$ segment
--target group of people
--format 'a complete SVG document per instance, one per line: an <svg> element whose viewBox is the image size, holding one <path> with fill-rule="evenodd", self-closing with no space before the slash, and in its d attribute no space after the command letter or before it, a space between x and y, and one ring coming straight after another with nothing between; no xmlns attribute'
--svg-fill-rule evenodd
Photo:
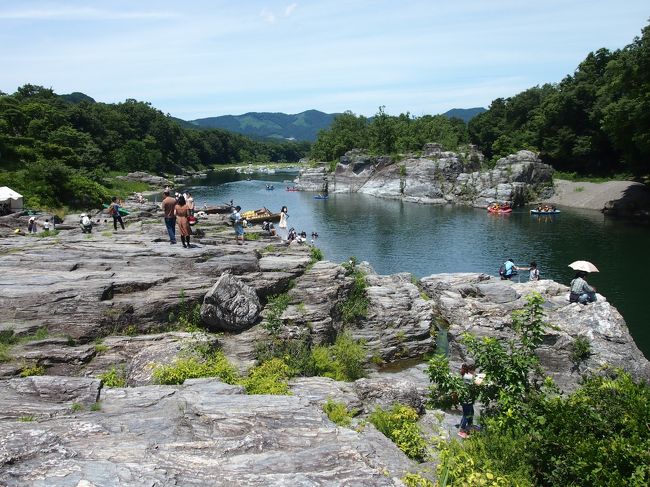
<svg viewBox="0 0 650 487"><path fill-rule="evenodd" d="M574 277L570 283L570 287L569 302L576 303L586 304L596 301L596 289L587 283L586 278L589 272L577 270ZM536 261L531 261L528 267L516 266L512 259L508 258L499 269L499 273L502 280L509 280L513 277L518 274L518 270L529 270L529 281L536 281L540 279L540 274Z"/></svg>
<svg viewBox="0 0 650 487"><path fill-rule="evenodd" d="M537 211L542 212L554 212L556 211L556 207L554 205L544 204L539 204L537 208Z"/></svg>
<svg viewBox="0 0 650 487"><path fill-rule="evenodd" d="M499 270L499 275L502 280L509 280L518 274L519 270L529 270L529 281L536 281L540 279L540 274L537 263L535 261L531 261L528 267L516 266L511 258L508 258L502 265Z"/></svg>
<svg viewBox="0 0 650 487"><path fill-rule="evenodd" d="M509 202L500 203L496 202L492 202L488 207L488 210L495 211L502 211L511 209L511 206Z"/></svg>
<svg viewBox="0 0 650 487"><path fill-rule="evenodd" d="M171 192L167 187L163 193L162 209L164 214L164 219L169 238L170 244L176 244L176 229L177 225L181 237L181 241L184 248L192 248L190 241L192 232L190 223L190 219L193 218L194 208L194 201L190 193L183 193L185 194L176 193L174 197L171 196Z"/></svg>
<svg viewBox="0 0 650 487"><path fill-rule="evenodd" d="M28 221L27 230L28 233L34 233L34 234L38 232L38 223L35 216L31 216ZM50 219L45 219L43 223L41 224L44 232L46 231L48 232L54 230L54 221L50 222ZM17 230L16 233L22 233Z"/></svg>

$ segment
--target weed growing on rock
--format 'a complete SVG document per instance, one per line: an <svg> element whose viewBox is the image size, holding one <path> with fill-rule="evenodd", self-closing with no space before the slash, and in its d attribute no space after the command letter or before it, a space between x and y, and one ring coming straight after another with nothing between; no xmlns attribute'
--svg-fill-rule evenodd
<svg viewBox="0 0 650 487"><path fill-rule="evenodd" d="M104 386L109 387L126 387L126 372L124 366L116 367L118 366L113 365L110 370L104 373L99 375L98 377L102 382Z"/></svg>
<svg viewBox="0 0 650 487"><path fill-rule="evenodd" d="M91 405L90 410L94 412L101 411L102 406L100 401L97 401Z"/></svg>
<svg viewBox="0 0 650 487"><path fill-rule="evenodd" d="M401 479L404 484L408 487L436 487L437 484L434 484L432 481L418 473L408 473ZM438 485L442 486L446 485L443 481Z"/></svg>
<svg viewBox="0 0 650 487"><path fill-rule="evenodd" d="M216 351L202 358L194 356L178 357L173 363L165 365L158 365L153 372L153 378L156 384L181 384L188 378L217 377L224 382L228 384L236 384L239 378L236 370L228 361L222 351Z"/></svg>
<svg viewBox="0 0 650 487"><path fill-rule="evenodd" d="M366 347L364 341L355 341L349 332L345 332L338 335L334 344L330 346L316 346L312 351L316 375L328 377L341 381L353 381L365 376L365 370L364 366L367 353Z"/></svg>
<svg viewBox="0 0 650 487"><path fill-rule="evenodd" d="M410 458L419 461L423 461L427 456L427 444L417 423L418 415L416 410L408 406L396 402L391 409L387 411L379 407L370 415L369 420L378 430L391 440Z"/></svg>
<svg viewBox="0 0 650 487"><path fill-rule="evenodd" d="M45 367L40 365L34 365L30 366L27 366L23 368L20 374L21 377L37 376L44 375L45 373Z"/></svg>
<svg viewBox="0 0 650 487"><path fill-rule="evenodd" d="M31 415L24 415L26 416L21 416L19 419L20 422L31 422L35 421L35 416Z"/></svg>
<svg viewBox="0 0 650 487"><path fill-rule="evenodd" d="M96 354L101 354L107 351L108 351L109 347L103 344L99 343L94 345L94 347Z"/></svg>
<svg viewBox="0 0 650 487"><path fill-rule="evenodd" d="M249 241L257 241L261 239L261 233L251 232L249 233L245 233L244 236L244 240Z"/></svg>
<svg viewBox="0 0 650 487"><path fill-rule="evenodd" d="M352 324L367 316L369 302L366 296L366 292L367 284L365 279L365 275L361 269L357 268L355 258L351 258L349 262L342 264L348 274L352 276L354 280L348 297L339 305L339 309L342 319L345 324Z"/></svg>
<svg viewBox="0 0 650 487"><path fill-rule="evenodd" d="M591 346L589 339L585 336L581 335L576 337L573 341L571 345L571 357L573 364L578 365L586 360L592 355Z"/></svg>
<svg viewBox="0 0 650 487"><path fill-rule="evenodd" d="M288 306L291 298L285 293L269 297L267 305L268 313L264 327L270 332L272 336L277 336L283 323L282 322L281 316Z"/></svg>
<svg viewBox="0 0 650 487"><path fill-rule="evenodd" d="M329 419L340 426L347 427L351 426L352 418L357 415L359 411L356 408L348 409L344 403L335 401L330 398L328 398L326 403L322 406Z"/></svg>
<svg viewBox="0 0 650 487"><path fill-rule="evenodd" d="M248 376L240 382L245 388L248 394L264 394L285 395L289 394L288 380L290 376L290 368L282 359L274 358L250 370Z"/></svg>
<svg viewBox="0 0 650 487"><path fill-rule="evenodd" d="M322 250L315 246L311 246L310 249L311 260L311 264L323 260L324 256Z"/></svg>
<svg viewBox="0 0 650 487"><path fill-rule="evenodd" d="M83 404L75 402L75 403L72 404L71 409L72 412L79 412L84 410L84 408Z"/></svg>

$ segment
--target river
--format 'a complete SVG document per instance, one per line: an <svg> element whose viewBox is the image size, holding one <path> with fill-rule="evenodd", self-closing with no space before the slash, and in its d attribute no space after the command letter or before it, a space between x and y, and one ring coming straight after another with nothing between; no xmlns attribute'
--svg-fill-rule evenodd
<svg viewBox="0 0 650 487"><path fill-rule="evenodd" d="M531 216L527 209L519 209L508 215L491 215L484 210L454 206L422 205L372 197L360 194L331 194L327 200L315 200L314 193L285 191L297 173L285 172L270 174L255 173L248 176L231 172L209 173L208 179L192 181L190 189L199 207L205 204L218 204L232 200L245 210L266 207L277 213L284 204L288 207L289 222L297 231L318 232L316 243L329 261L342 262L354 255L359 261L366 260L381 275L408 271L418 277L451 272L481 272L497 275L500 264L510 256L516 264L527 265L530 260L537 261L542 277L568 284L574 272L566 266L574 260L589 260L599 268L600 273L590 275L588 279L623 315L635 341L646 357L650 357L650 330L644 305L649 287L642 274L649 267L650 227L604 217L599 211L562 208L561 215L541 217ZM266 184L274 184L275 190L267 191ZM519 279L527 279L527 272L522 272Z"/></svg>

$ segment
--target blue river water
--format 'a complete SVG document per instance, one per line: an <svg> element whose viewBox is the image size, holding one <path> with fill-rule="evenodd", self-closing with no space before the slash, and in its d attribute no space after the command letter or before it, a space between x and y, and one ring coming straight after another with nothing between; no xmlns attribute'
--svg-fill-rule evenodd
<svg viewBox="0 0 650 487"><path fill-rule="evenodd" d="M568 284L574 273L567 265L574 260L587 260L596 264L601 273L589 275L589 282L622 313L639 348L650 358L650 331L645 305L650 287L643 273L649 269L650 226L607 218L597 211L561 208L562 214L555 216L530 216L528 209L519 209L508 215L491 215L484 210L452 206L422 205L378 198L360 194L330 194L327 200L314 199L314 193L286 191L296 173L256 174L246 175L229 173L211 173L208 179L193 181L190 187L198 206L223 203L232 200L245 210L265 207L277 213L283 205L288 207L289 225L310 235L315 231L319 235L315 242L329 261L344 262L352 256L367 261L380 274L409 272L420 278L431 274L451 272L481 272L497 275L500 264L507 258L512 258L516 264L525 265L532 260L537 261L542 277ZM266 189L267 183L275 186L273 192ZM527 272L518 277L525 280Z"/></svg>

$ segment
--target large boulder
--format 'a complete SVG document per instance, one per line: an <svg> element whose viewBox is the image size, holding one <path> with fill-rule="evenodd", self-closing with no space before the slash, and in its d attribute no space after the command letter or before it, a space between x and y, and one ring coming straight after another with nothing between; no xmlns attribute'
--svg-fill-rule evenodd
<svg viewBox="0 0 650 487"><path fill-rule="evenodd" d="M230 274L223 274L205 296L201 310L201 320L210 327L226 331L241 331L250 327L256 322L260 313L262 306L254 289Z"/></svg>
<svg viewBox="0 0 650 487"><path fill-rule="evenodd" d="M485 274L433 274L421 280L422 286L433 299L436 317L440 331L447 339L451 362L455 368L468 356L459 339L467 332L479 337L509 338L513 336L512 326L512 312L525 307L525 297L534 292L539 293L544 299L545 320L552 326L546 328L544 339L537 352L545 372L553 378L562 390L570 391L576 388L584 374L590 372L597 373L606 365L623 368L631 373L637 379L650 380L650 365L634 342L621 315L603 296L598 295L598 301L586 306L568 302L568 287L550 280L517 283L497 280ZM589 354L577 360L574 351L574 344L579 337L589 343Z"/></svg>

